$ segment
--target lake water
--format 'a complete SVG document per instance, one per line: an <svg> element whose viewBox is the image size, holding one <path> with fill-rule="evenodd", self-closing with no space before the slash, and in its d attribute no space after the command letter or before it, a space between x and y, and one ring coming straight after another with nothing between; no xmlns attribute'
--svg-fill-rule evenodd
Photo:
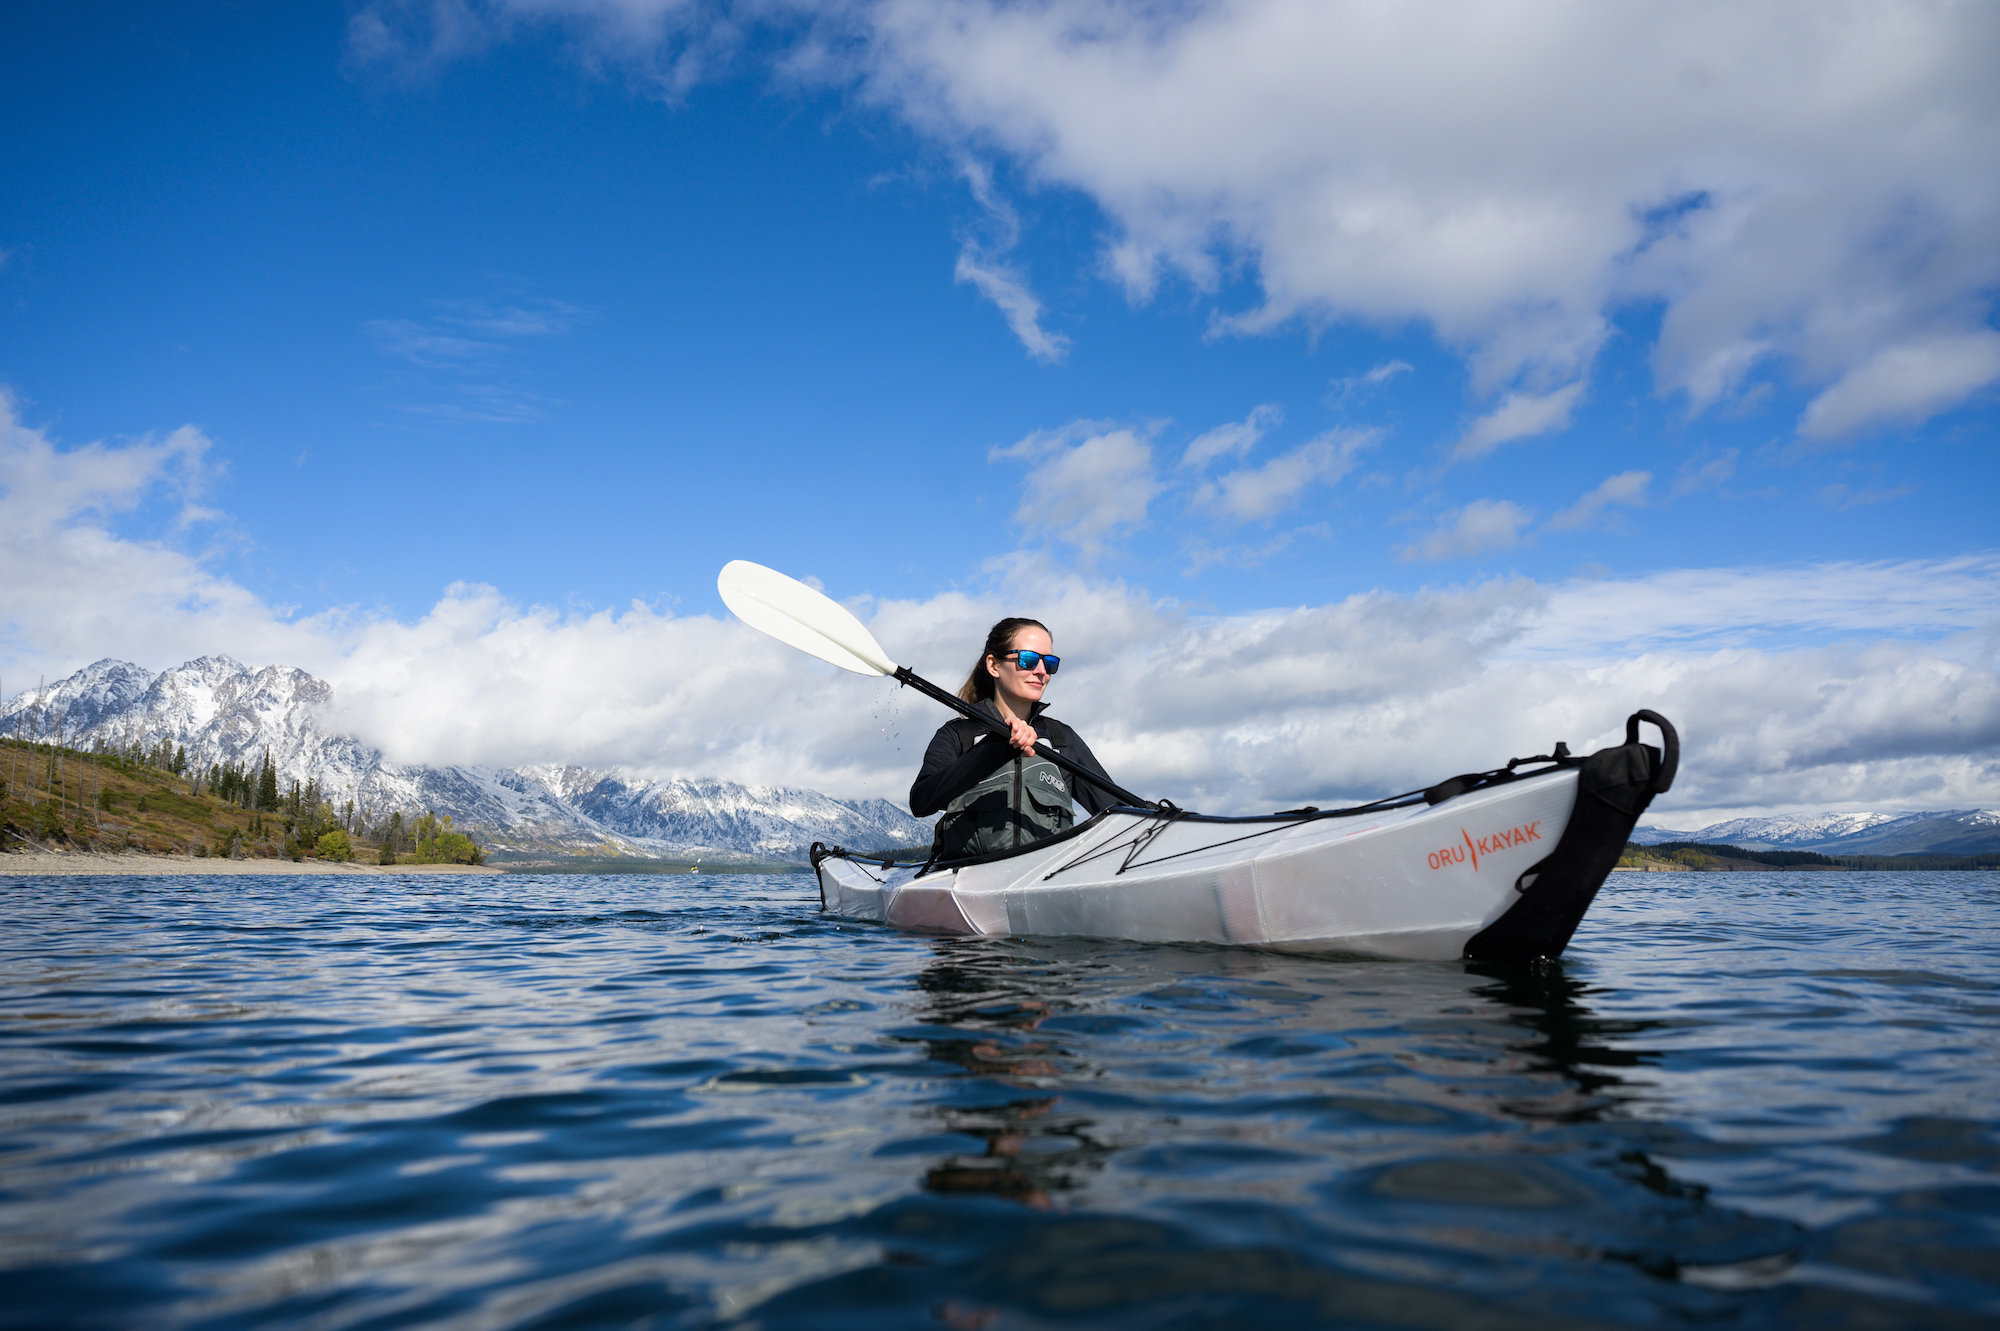
<svg viewBox="0 0 2000 1331"><path fill-rule="evenodd" d="M2000 1310L2000 874L1615 874L1560 967L1535 970L1288 957L1222 949L1071 941L940 941L821 918L810 877L0 880L0 1325L48 1327L1202 1327L1326 1324L1377 1327L1993 1327Z"/></svg>

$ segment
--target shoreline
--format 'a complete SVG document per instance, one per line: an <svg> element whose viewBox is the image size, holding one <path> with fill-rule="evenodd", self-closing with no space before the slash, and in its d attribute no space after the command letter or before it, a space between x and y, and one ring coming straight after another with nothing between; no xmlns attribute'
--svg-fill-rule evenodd
<svg viewBox="0 0 2000 1331"><path fill-rule="evenodd" d="M219 857L200 858L184 855L36 850L0 853L0 878L35 876L130 876L335 875L386 876L451 874L494 875L503 871L490 865L435 864L386 866L351 862L249 858L238 860Z"/></svg>

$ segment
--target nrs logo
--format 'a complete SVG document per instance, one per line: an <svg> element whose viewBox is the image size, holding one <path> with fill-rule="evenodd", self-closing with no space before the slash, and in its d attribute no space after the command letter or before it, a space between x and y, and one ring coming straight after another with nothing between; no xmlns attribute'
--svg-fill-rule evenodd
<svg viewBox="0 0 2000 1331"><path fill-rule="evenodd" d="M1479 869L1480 859L1493 853L1540 841L1539 819L1501 832L1475 839L1461 827L1462 844L1448 846L1432 852L1427 856L1430 869L1437 870L1453 864L1464 864L1469 859L1475 872Z"/></svg>
<svg viewBox="0 0 2000 1331"><path fill-rule="evenodd" d="M1046 771L1042 771L1037 774L1039 780L1053 787L1057 792L1066 794L1066 787L1061 779L1053 773Z"/></svg>

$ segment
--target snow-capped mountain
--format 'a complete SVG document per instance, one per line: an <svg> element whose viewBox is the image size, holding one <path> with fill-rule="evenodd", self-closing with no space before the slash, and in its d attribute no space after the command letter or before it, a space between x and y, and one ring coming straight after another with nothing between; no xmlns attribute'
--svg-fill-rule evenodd
<svg viewBox="0 0 2000 1331"><path fill-rule="evenodd" d="M1731 820L1688 832L1650 826L1636 829L1631 839L1639 844L1685 841L1734 845L1753 850L1810 850L1828 854L1898 855L1916 853L1966 855L2000 851L2000 812L1985 810L1946 810L1896 814L1874 813L1831 813Z"/></svg>
<svg viewBox="0 0 2000 1331"><path fill-rule="evenodd" d="M1709 825L1694 833L1647 828L1638 829L1632 840L1646 845L1669 840L1701 840L1716 844L1735 844L1754 849L1799 849L1862 833L1890 822L1931 816L1926 814L1900 815L1876 813L1825 813L1814 815L1787 815L1765 818L1737 819Z"/></svg>
<svg viewBox="0 0 2000 1331"><path fill-rule="evenodd" d="M523 770L464 765L430 767L387 764L377 750L337 731L332 721L332 687L300 669L273 665L254 672L226 656L208 656L156 675L130 663L102 660L42 690L24 692L0 705L0 734L51 738L59 726L65 744L156 747L163 740L186 749L190 764L257 763L268 750L283 783L312 780L336 804L351 798L374 818L393 810L446 812L496 850L728 860L798 860L815 839L866 849L928 844L931 826L886 800L841 801L813 791L684 778L661 781L618 772L556 766Z"/></svg>

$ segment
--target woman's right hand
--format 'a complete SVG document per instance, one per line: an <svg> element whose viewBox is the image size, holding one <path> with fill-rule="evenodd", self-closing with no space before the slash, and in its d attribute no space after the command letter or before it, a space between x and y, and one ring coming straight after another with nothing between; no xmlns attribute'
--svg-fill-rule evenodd
<svg viewBox="0 0 2000 1331"><path fill-rule="evenodd" d="M1010 743L1024 754L1028 755L1034 752L1038 736L1032 725L1018 718L1009 718L1010 734Z"/></svg>

